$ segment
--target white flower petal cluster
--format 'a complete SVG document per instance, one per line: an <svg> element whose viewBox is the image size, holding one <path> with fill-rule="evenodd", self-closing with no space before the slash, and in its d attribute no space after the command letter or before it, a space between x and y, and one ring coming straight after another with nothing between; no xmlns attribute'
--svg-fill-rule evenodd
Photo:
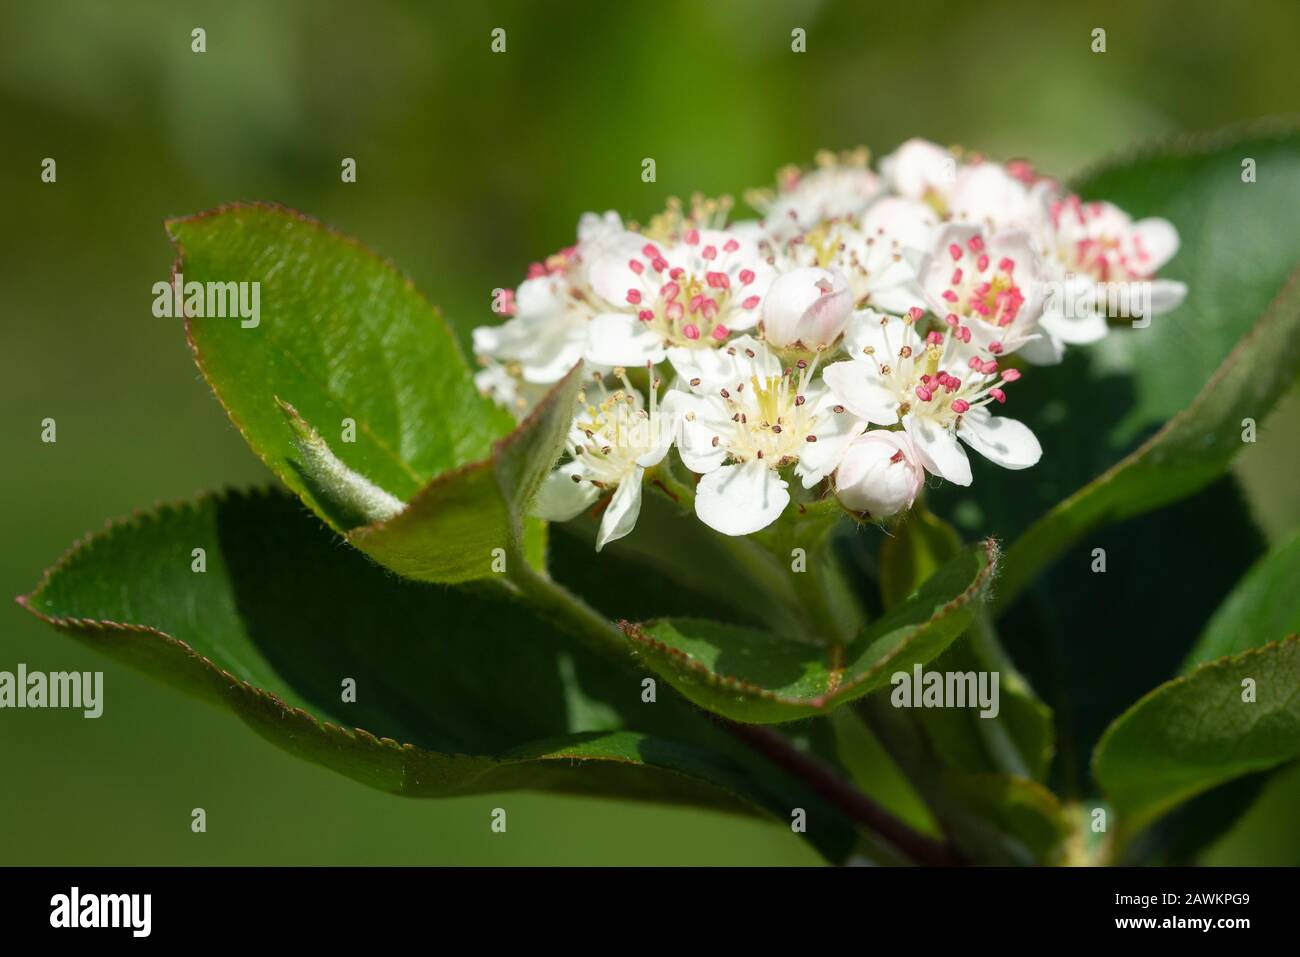
<svg viewBox="0 0 1300 957"><path fill-rule="evenodd" d="M913 139L871 168L865 151L819 155L815 169L781 171L777 189L746 194L762 219L727 223L731 202L695 199L689 211L676 202L644 228L626 223L614 212L583 215L575 244L534 265L519 288L503 297L506 322L474 330L478 387L521 416L581 359L594 378L573 419L565 459L544 484L533 509L542 518L561 522L589 510L600 515L597 549L633 531L647 474L693 472L695 513L722 535L746 535L772 525L792 504L834 494L843 508L880 521L910 508L930 475L964 486L972 481L968 449L1007 469L1029 468L1042 456L1038 440L1022 421L996 414L1024 365L1057 363L1069 345L1093 342L1107 334L1112 319L1145 319L1178 306L1187 289L1156 274L1178 251L1178 232L1164 219L1133 220L1110 202L1082 200L1022 162L1001 163Z"/></svg>

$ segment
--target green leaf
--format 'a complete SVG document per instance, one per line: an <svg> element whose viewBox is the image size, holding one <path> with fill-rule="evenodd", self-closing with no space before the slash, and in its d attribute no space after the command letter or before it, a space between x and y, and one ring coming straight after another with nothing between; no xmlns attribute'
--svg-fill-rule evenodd
<svg viewBox="0 0 1300 957"><path fill-rule="evenodd" d="M1125 832L1135 832L1178 804L1218 784L1273 767L1300 755L1300 636L1290 638L1205 664L1156 688L1117 719L1102 738L1093 756L1093 774L1118 812ZM1254 700L1249 700L1247 689L1253 687Z"/></svg>
<svg viewBox="0 0 1300 957"><path fill-rule="evenodd" d="M1193 494L1221 475L1242 446L1243 419L1261 420L1291 384L1300 368L1300 274L1291 280L1248 336L1235 348L1192 403L1132 453L1051 510L1008 549L996 605L1004 609L1039 572L1081 536L1098 527L1138 515Z"/></svg>
<svg viewBox="0 0 1300 957"><path fill-rule="evenodd" d="M952 828L955 842L969 856L982 862L1021 865L1053 865L1061 863L1071 826L1068 815L1054 794L1037 782L1016 776L996 774L975 774L947 771L941 775L942 801L947 810L946 819Z"/></svg>
<svg viewBox="0 0 1300 957"><path fill-rule="evenodd" d="M1003 650L986 612L976 614L965 634L934 660L932 670L943 672L987 672L999 675L999 713L995 716L984 715L974 709L922 709L915 713L943 764L973 773L1011 773L1039 780L1045 777L1053 754L1053 728L1051 711L1037 696ZM883 543L880 555L881 596L886 608L893 608L964 547L956 529L918 503Z"/></svg>
<svg viewBox="0 0 1300 957"><path fill-rule="evenodd" d="M199 317L187 306L187 328L197 364L251 447L315 512L378 561L407 577L450 584L485 577L499 570L503 554L542 565L545 535L541 523L524 518L529 500L559 454L580 374L572 371L520 426L475 390L470 372L446 323L407 280L360 245L293 211L261 204L229 206L167 224L178 249L176 272L183 291L193 283L258 282L260 320L246 329L237 318ZM392 512L389 495L409 505L399 515L359 528L355 525Z"/></svg>
<svg viewBox="0 0 1300 957"><path fill-rule="evenodd" d="M489 456L493 440L511 429L510 417L477 392L469 369L445 320L398 270L356 242L292 210L265 204L235 204L166 223L177 250L174 281L185 283L259 283L260 319L248 329L239 318L199 317L187 306L186 329L198 366L242 435L273 472L324 518L327 512L299 473L294 436L277 405L276 396L293 406L321 433L344 465L404 501L435 476ZM355 442L340 441L345 419L355 421Z"/></svg>
<svg viewBox="0 0 1300 957"><path fill-rule="evenodd" d="M1071 544L1093 529L1158 508L1194 493L1223 473L1242 444L1243 418L1260 422L1300 371L1300 280L1295 278L1300 237L1300 134L1293 123L1236 131L1153 147L1117 162L1075 184L1085 198L1109 199L1136 216L1166 216L1179 230L1183 247L1162 274L1188 283L1188 300L1177 312L1155 318L1147 329L1120 329L1065 368L1067 403L1039 402L1041 417L1023 416L1035 428L1061 427L1064 445L1083 445L1074 437L1088 434L1087 447L1076 453L1045 440L1046 457L1063 455L1075 463L1072 472L1055 468L1057 494L1096 474L1097 449L1108 462L1156 425L1166 422L1162 429L1038 520L1008 551L997 598L998 609L1006 609L1029 582ZM1007 501L1040 502L1041 495L1022 487L1044 477L1011 479ZM1241 182L1242 158L1257 160L1258 183Z"/></svg>
<svg viewBox="0 0 1300 957"><path fill-rule="evenodd" d="M1186 673L1199 664L1277 640L1300 631L1300 544L1300 533L1296 533L1255 564L1213 616L1181 670Z"/></svg>
<svg viewBox="0 0 1300 957"><path fill-rule="evenodd" d="M911 598L876 621L845 646L822 647L791 640L766 632L700 619L663 619L639 625L623 622L624 630L650 666L696 705L741 722L774 723L820 714L887 684L895 671L905 671L936 656L965 629L984 594L996 564L997 546L989 540L958 555L931 578Z"/></svg>
<svg viewBox="0 0 1300 957"><path fill-rule="evenodd" d="M278 747L380 789L400 794L433 797L525 788L679 802L754 814L760 808L788 822L791 807L808 809L810 839L832 859L840 859L854 844L854 831L839 813L758 758L684 702L670 699L644 705L640 676L588 655L559 633L487 587L451 589L399 579L347 547L284 492L207 497L116 524L75 547L22 602L30 611L89 646L231 712ZM348 680L355 682L355 702L343 700ZM195 549L203 549L203 570L197 572Z"/></svg>
<svg viewBox="0 0 1300 957"><path fill-rule="evenodd" d="M380 563L406 577L421 581L453 583L491 576L502 571L502 562L513 560L524 543L526 509L562 450L564 437L571 424L575 402L583 381L580 364L557 384L514 431L494 444L491 457L437 477L408 502L407 509L389 520L350 531L347 540Z"/></svg>
<svg viewBox="0 0 1300 957"><path fill-rule="evenodd" d="M962 547L961 537L951 525L936 516L919 503L911 509L902 520L883 541L880 553L880 585L884 607L890 609L898 605L945 563L958 553Z"/></svg>
<svg viewBox="0 0 1300 957"><path fill-rule="evenodd" d="M1187 301L1177 312L1153 318L1150 328L1120 331L1096 348L1101 366L1132 380L1134 390L1122 419L1112 429L1117 436L1133 437L1181 412L1270 305L1300 262L1300 128L1294 116L1153 144L1107 163L1080 178L1073 186L1085 199L1107 199L1136 216L1164 216L1178 228L1182 247L1160 275L1188 283ZM1256 161L1256 182L1244 183L1242 164L1247 157Z"/></svg>

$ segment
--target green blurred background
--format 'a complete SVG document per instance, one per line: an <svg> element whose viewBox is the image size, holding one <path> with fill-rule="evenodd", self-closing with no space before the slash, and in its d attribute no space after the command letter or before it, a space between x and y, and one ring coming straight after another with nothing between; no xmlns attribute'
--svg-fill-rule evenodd
<svg viewBox="0 0 1300 957"><path fill-rule="evenodd" d="M863 143L882 153L913 134L1004 156L1025 156L1064 176L1143 139L1300 109L1300 3L1138 2L1083 5L768 2L654 3L59 2L0 7L0 390L1 596L21 594L74 539L113 516L206 488L269 481L198 377L176 323L151 316L151 284L167 277L172 255L161 220L236 199L275 199L336 225L397 262L446 312L462 334L489 317L490 290L518 283L528 262L570 242L582 210L614 208L643 221L674 194L734 192L769 183L780 165ZM787 829L697 811L523 794L425 802L386 796L284 755L230 718L74 646L7 602L0 610L0 668L104 670L106 713L93 722L66 711L0 711L0 864L448 863L810 864L816 859ZM1276 777L1257 808L1206 855L1212 863L1293 863L1300 858L1300 770ZM1271 539L1300 518L1294 478L1300 454L1294 428L1274 428L1239 460L1256 516ZM508 834L489 832L490 808L509 808ZM340 183L341 158L357 159L358 183ZM207 809L208 833L190 833L191 808ZM40 421L57 419L58 444L40 443ZM58 183L40 183L42 158L57 159ZM641 158L656 158L658 183L641 183ZM489 52L492 28L507 29L507 53ZM807 53L791 53L790 30L807 30ZM207 53L191 53L191 29L206 29ZM1090 52L1093 28L1107 30L1107 53ZM1295 419L1300 402L1293 394L1273 420Z"/></svg>

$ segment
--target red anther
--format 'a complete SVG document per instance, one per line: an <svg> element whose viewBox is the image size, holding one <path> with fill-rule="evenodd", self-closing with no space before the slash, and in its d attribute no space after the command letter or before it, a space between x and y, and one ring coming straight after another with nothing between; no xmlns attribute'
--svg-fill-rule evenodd
<svg viewBox="0 0 1300 957"><path fill-rule="evenodd" d="M978 253L982 251L984 244L982 237L977 235L972 237L968 240L967 245L968 249L973 253Z"/></svg>
<svg viewBox="0 0 1300 957"><path fill-rule="evenodd" d="M685 270L681 267L674 267L669 273L669 277L674 280L678 280L683 274Z"/></svg>
<svg viewBox="0 0 1300 957"><path fill-rule="evenodd" d="M709 286L713 288L724 289L729 289L730 283L728 275L722 272L708 272L706 275L706 281Z"/></svg>
<svg viewBox="0 0 1300 957"><path fill-rule="evenodd" d="M668 268L668 264L667 260L661 257L657 257L652 260L651 266L654 270L661 273Z"/></svg>
<svg viewBox="0 0 1300 957"><path fill-rule="evenodd" d="M914 306L908 310L907 317L914 322L919 321L924 315L924 311L919 307Z"/></svg>
<svg viewBox="0 0 1300 957"><path fill-rule="evenodd" d="M931 391L924 386L918 385L915 389L915 393L920 400L930 402L933 396Z"/></svg>
<svg viewBox="0 0 1300 957"><path fill-rule="evenodd" d="M714 327L711 333L712 338L720 342L726 339L729 334L729 331L727 327L719 324Z"/></svg>
<svg viewBox="0 0 1300 957"><path fill-rule="evenodd" d="M987 271L989 264L989 257L986 255L981 255L977 261L977 269L981 272Z"/></svg>
<svg viewBox="0 0 1300 957"><path fill-rule="evenodd" d="M685 310L681 303L676 301L668 302L665 308L665 314L669 321L676 322L682 318Z"/></svg>
<svg viewBox="0 0 1300 957"><path fill-rule="evenodd" d="M904 457L903 452L900 450L894 453L891 457L889 461L893 464L897 464L903 461Z"/></svg>
<svg viewBox="0 0 1300 957"><path fill-rule="evenodd" d="M972 356L968 364L971 369L978 371L982 371L982 360L977 356Z"/></svg>
<svg viewBox="0 0 1300 957"><path fill-rule="evenodd" d="M655 245L651 243L648 243L643 246L641 251L647 258L652 259L661 258L660 252Z"/></svg>
<svg viewBox="0 0 1300 957"><path fill-rule="evenodd" d="M700 238L698 230L694 228L691 228L686 231L683 238L688 245L694 245L698 243Z"/></svg>
<svg viewBox="0 0 1300 957"><path fill-rule="evenodd" d="M743 300L742 307L747 310L751 310L757 307L760 301L760 297L756 296L751 296Z"/></svg>
<svg viewBox="0 0 1300 957"><path fill-rule="evenodd" d="M540 261L530 264L527 273L528 278L533 279L540 278L546 275L546 268Z"/></svg>
<svg viewBox="0 0 1300 957"><path fill-rule="evenodd" d="M717 251L716 247L712 245L709 245L704 247L701 253L701 257L706 260L714 260L717 256Z"/></svg>
<svg viewBox="0 0 1300 957"><path fill-rule="evenodd" d="M652 321L654 318L654 311L645 308L638 313L638 319L642 321Z"/></svg>
<svg viewBox="0 0 1300 957"><path fill-rule="evenodd" d="M670 282L663 285L660 290L660 295L666 300L670 301L676 298L680 293L680 286L674 282Z"/></svg>
<svg viewBox="0 0 1300 957"><path fill-rule="evenodd" d="M1003 379L1008 383L1017 381L1021 376L1021 372L1017 369L1011 368L1013 369L1008 369L1003 372Z"/></svg>
<svg viewBox="0 0 1300 957"><path fill-rule="evenodd" d="M627 292L627 301L631 304L639 304L642 299L641 291L634 289L629 289Z"/></svg>
<svg viewBox="0 0 1300 957"><path fill-rule="evenodd" d="M727 253L731 253L737 251L739 248L739 242L733 238L730 239L724 244L723 251Z"/></svg>
<svg viewBox="0 0 1300 957"><path fill-rule="evenodd" d="M953 242L948 248L949 253L954 261L960 260L963 256L963 252L960 246Z"/></svg>
<svg viewBox="0 0 1300 957"><path fill-rule="evenodd" d="M963 272L961 268L956 268L952 274L950 281L950 285L955 286L961 283L963 275Z"/></svg>
<svg viewBox="0 0 1300 957"><path fill-rule="evenodd" d="M694 323L688 324L683 328L683 335L688 339L693 341L699 339L700 335L699 328Z"/></svg>
<svg viewBox="0 0 1300 957"><path fill-rule="evenodd" d="M958 296L953 290L949 289L942 294L943 299L948 302L958 302Z"/></svg>
<svg viewBox="0 0 1300 957"><path fill-rule="evenodd" d="M718 304L716 300L710 297L706 297L703 301L702 306L703 315L707 318L711 319L718 314Z"/></svg>
<svg viewBox="0 0 1300 957"><path fill-rule="evenodd" d="M1006 399L1005 393L1000 389L997 388L989 390L989 395L993 397L999 404L1005 403Z"/></svg>
<svg viewBox="0 0 1300 957"><path fill-rule="evenodd" d="M927 334L926 339L926 343L933 345L941 345L943 341L943 337L941 333L936 330Z"/></svg>
<svg viewBox="0 0 1300 957"><path fill-rule="evenodd" d="M742 285L747 285L753 282L755 278L755 274L752 270L745 269L740 271L738 277Z"/></svg>
<svg viewBox="0 0 1300 957"><path fill-rule="evenodd" d="M953 313L946 314L945 320L946 324L955 328L959 323L959 317Z"/></svg>
<svg viewBox="0 0 1300 957"><path fill-rule="evenodd" d="M628 266L635 274L639 275L643 274L644 266L639 260L633 259L629 261Z"/></svg>
<svg viewBox="0 0 1300 957"><path fill-rule="evenodd" d="M962 326L954 333L961 342L968 343L971 341L971 332L969 327Z"/></svg>
<svg viewBox="0 0 1300 957"><path fill-rule="evenodd" d="M698 312L705 298L702 293L698 293L689 299L688 307L688 311L693 314Z"/></svg>
<svg viewBox="0 0 1300 957"><path fill-rule="evenodd" d="M988 348L989 352L995 355L1000 355L1003 351L1004 347L1001 342L994 342L989 344Z"/></svg>
<svg viewBox="0 0 1300 957"><path fill-rule="evenodd" d="M966 412L971 408L967 401L960 399L953 400L952 407L953 411L959 414L962 414Z"/></svg>
<svg viewBox="0 0 1300 957"><path fill-rule="evenodd" d="M1010 273L1014 271L1015 261L1008 257L1004 257L999 262L999 270L1003 272Z"/></svg>

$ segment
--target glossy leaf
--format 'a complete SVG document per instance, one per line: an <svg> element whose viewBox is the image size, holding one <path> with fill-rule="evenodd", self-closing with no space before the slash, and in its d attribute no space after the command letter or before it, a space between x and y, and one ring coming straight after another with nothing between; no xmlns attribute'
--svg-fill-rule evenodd
<svg viewBox="0 0 1300 957"><path fill-rule="evenodd" d="M1218 659L1158 687L1130 708L1113 723L1098 745L1093 760L1094 775L1115 808L1126 831L1134 832L1180 803L1220 783L1271 768L1300 755L1300 637L1295 636L1229 657Z"/></svg>
<svg viewBox="0 0 1300 957"><path fill-rule="evenodd" d="M1273 550L1252 568L1213 616L1182 669L1184 674L1199 664L1264 644L1300 632L1300 534L1293 534L1290 539Z"/></svg>
<svg viewBox="0 0 1300 957"><path fill-rule="evenodd" d="M743 627L698 619L663 619L639 625L623 622L624 630L648 664L688 698L707 709L741 722L774 723L819 714L888 684L893 673L933 659L966 628L992 576L997 556L995 543L985 542L960 554L929 579L915 595L873 623L846 646L826 648Z"/></svg>
<svg viewBox="0 0 1300 957"><path fill-rule="evenodd" d="M1300 371L1300 280L1299 276L1288 284L1256 327L1229 356L1193 402L1140 447L1038 520L1007 552L1005 575L1000 584L998 603L1003 608L1047 565L1074 541L1094 528L1147 512L1196 492L1223 473L1242 446L1243 420L1261 420Z"/></svg>
<svg viewBox="0 0 1300 957"><path fill-rule="evenodd" d="M186 329L198 366L248 443L280 479L326 518L298 470L294 439L275 398L291 404L322 435L345 465L404 501L436 475L487 457L493 441L511 429L511 419L474 389L471 372L443 318L399 271L358 243L293 210L265 204L235 204L166 223L178 251L173 280L189 284L259 283L260 316L255 327L237 317L198 316L186 306ZM341 441L346 419L355 423L355 441Z"/></svg>
<svg viewBox="0 0 1300 957"><path fill-rule="evenodd" d="M350 531L347 539L377 561L405 577L427 582L456 583L501 573L525 545L525 527L540 524L526 519L526 510L540 484L560 454L582 383L580 365L557 384L514 431L493 445L491 457L436 477L409 501L405 510L389 520Z"/></svg>
<svg viewBox="0 0 1300 957"><path fill-rule="evenodd" d="M835 860L854 846L853 830L834 810L745 749L684 702L668 699L646 706L639 674L596 660L515 603L497 598L484 587L457 590L401 580L346 546L282 492L207 497L121 522L75 547L22 602L30 611L89 646L231 712L273 744L374 787L400 794L434 797L525 788L680 802L752 813L761 807L787 822L792 806L809 809L808 838Z"/></svg>
<svg viewBox="0 0 1300 957"><path fill-rule="evenodd" d="M1164 216L1178 227L1183 245L1165 273L1190 285L1186 305L1171 314L1153 319L1150 328L1119 330L1088 351L1087 374L1075 381L1057 418L1071 437L1088 434L1087 446L1111 455L1160 422L1161 430L1041 517L1008 551L996 603L1001 610L1072 543L1095 528L1141 514L1193 494L1222 474L1242 446L1243 419L1260 422L1300 372L1300 280L1290 279L1300 261L1300 217L1300 134L1292 124L1159 145L1114 163L1075 185L1086 198L1107 198L1136 216ZM1265 174L1252 184L1241 181L1241 158L1252 157ZM1033 500L1012 487L1010 501ZM1096 460L1093 452L1079 461Z"/></svg>

